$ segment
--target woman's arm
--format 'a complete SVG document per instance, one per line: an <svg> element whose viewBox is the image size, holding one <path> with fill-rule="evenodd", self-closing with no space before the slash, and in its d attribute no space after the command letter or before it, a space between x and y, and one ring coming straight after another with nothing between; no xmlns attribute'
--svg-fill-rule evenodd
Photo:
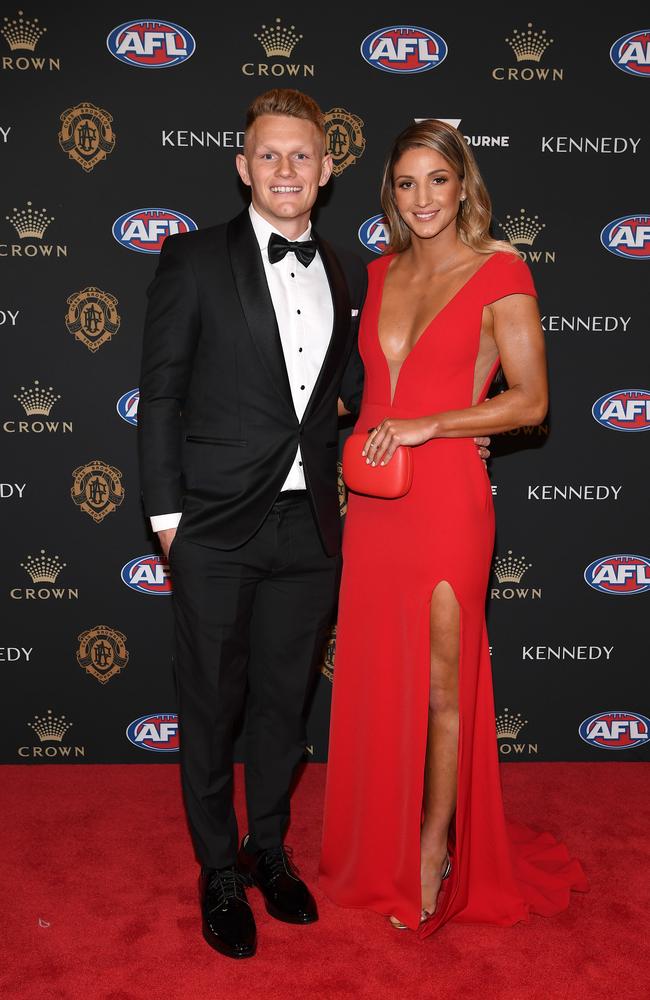
<svg viewBox="0 0 650 1000"><path fill-rule="evenodd" d="M547 413L548 395L544 339L536 299L526 294L513 294L491 303L494 335L505 377L509 388L495 397L471 407L438 413L420 418L404 420L388 418L380 422L380 430L370 434L363 450L370 464L387 464L399 445L419 445L433 438L456 438L498 434L521 426L539 424Z"/></svg>

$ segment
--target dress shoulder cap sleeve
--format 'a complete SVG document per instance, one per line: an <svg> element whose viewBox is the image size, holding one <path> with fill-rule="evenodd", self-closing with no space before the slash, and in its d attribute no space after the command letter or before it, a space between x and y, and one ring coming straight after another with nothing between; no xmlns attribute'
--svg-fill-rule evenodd
<svg viewBox="0 0 650 1000"><path fill-rule="evenodd" d="M489 270L486 274L485 291L485 303L493 302L500 298L513 294L525 294L538 297L529 267L520 257L507 252L497 251L494 259L489 266Z"/></svg>

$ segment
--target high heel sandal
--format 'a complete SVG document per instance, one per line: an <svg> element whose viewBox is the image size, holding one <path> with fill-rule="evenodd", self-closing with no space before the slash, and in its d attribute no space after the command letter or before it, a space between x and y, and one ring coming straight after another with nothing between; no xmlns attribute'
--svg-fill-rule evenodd
<svg viewBox="0 0 650 1000"><path fill-rule="evenodd" d="M408 929L407 925L403 923L393 916L388 917L392 927L398 930L404 930ZM448 854L447 853L445 868L440 880L442 881L446 880L449 876L451 872L451 862ZM430 918L433 914L423 910L420 920L421 923Z"/></svg>
<svg viewBox="0 0 650 1000"><path fill-rule="evenodd" d="M448 853L446 856L446 862L444 870L441 876L441 882L447 879L451 872L451 862ZM420 922L421 924L432 917L435 911L431 912L423 909L421 915Z"/></svg>

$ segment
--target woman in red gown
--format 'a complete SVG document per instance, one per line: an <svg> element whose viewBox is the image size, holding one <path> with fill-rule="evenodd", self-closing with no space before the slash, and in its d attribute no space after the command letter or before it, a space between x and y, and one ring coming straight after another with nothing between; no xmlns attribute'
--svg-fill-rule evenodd
<svg viewBox="0 0 650 1000"><path fill-rule="evenodd" d="M484 611L494 540L494 515L490 481L472 438L541 422L548 408L544 343L531 273L511 246L490 238L491 203L471 152L457 130L437 119L408 127L395 142L384 171L381 202L392 234L389 251L369 266L369 286L358 340L365 367L365 387L356 432L369 433L364 450L370 465L388 462L399 445L413 446L414 474L410 492L397 500L350 494L345 529L320 880L325 893L339 905L370 908L390 917L393 925L427 935L448 920L510 925L535 913L551 915L568 906L570 889L588 889L581 866L554 837L505 820L502 803L490 663ZM509 388L488 401L486 393L500 365Z"/></svg>

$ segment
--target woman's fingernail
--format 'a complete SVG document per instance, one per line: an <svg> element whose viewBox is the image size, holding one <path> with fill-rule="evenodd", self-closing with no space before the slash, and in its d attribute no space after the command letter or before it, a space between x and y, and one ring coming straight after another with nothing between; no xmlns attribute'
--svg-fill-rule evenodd
<svg viewBox="0 0 650 1000"><path fill-rule="evenodd" d="M370 460L368 457L366 460L366 464L370 464Z"/></svg>

